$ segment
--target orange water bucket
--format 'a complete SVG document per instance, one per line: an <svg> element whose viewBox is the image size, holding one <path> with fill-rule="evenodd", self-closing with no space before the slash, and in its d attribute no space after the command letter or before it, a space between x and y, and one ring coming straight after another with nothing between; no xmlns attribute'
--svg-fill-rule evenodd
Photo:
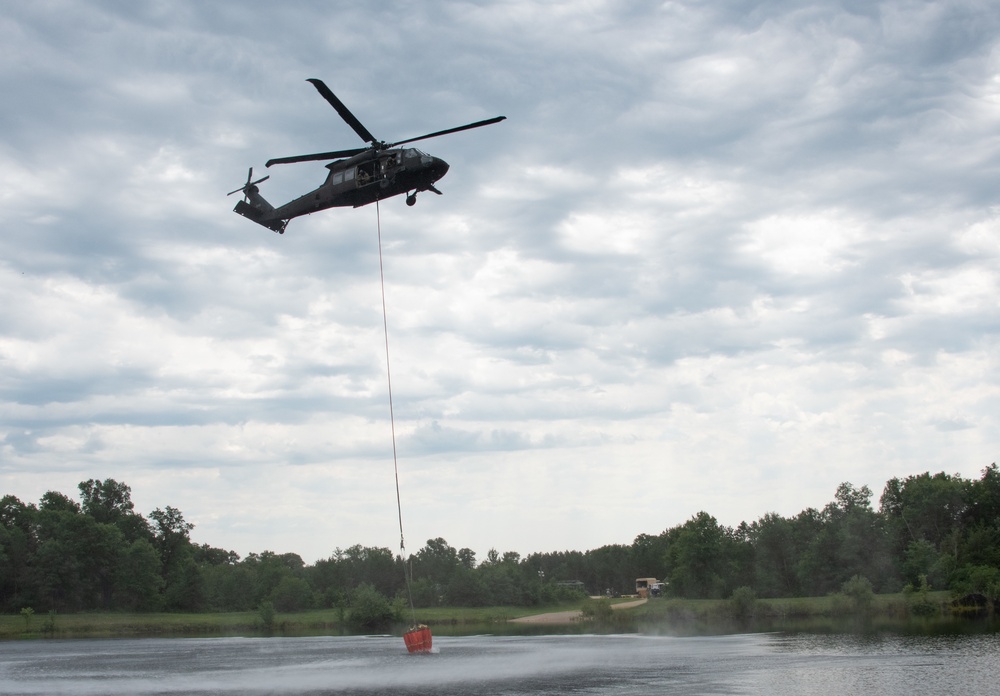
<svg viewBox="0 0 1000 696"><path fill-rule="evenodd" d="M431 652L432 646L432 636L429 627L425 625L417 625L408 630L403 636L407 649L409 653L427 653Z"/></svg>

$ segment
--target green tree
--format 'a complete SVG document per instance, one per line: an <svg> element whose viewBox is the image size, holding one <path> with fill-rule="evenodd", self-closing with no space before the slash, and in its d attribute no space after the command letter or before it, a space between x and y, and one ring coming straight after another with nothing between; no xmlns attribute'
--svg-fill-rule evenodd
<svg viewBox="0 0 1000 696"><path fill-rule="evenodd" d="M883 519L871 508L870 501L872 493L868 486L857 488L847 482L840 484L835 495L835 509L828 520L835 528L838 539L838 547L835 562L841 573L839 579L845 580L857 575L863 576L870 581L874 581L882 591L899 590L899 580L896 564L889 560L891 551Z"/></svg>
<svg viewBox="0 0 1000 696"><path fill-rule="evenodd" d="M315 591L322 597L325 605L332 606L336 602L343 603L343 597L360 584L369 583L385 596L393 596L402 590L405 584L403 562L387 548L356 545L344 550L337 548L329 558L318 561L315 565L305 569L305 576Z"/></svg>
<svg viewBox="0 0 1000 696"><path fill-rule="evenodd" d="M169 567L165 568L162 596L163 608L169 611L199 611L205 609L204 586L201 570L195 561L190 546L179 548L173 556Z"/></svg>
<svg viewBox="0 0 1000 696"><path fill-rule="evenodd" d="M797 550L796 572L799 587L804 594L821 595L837 591L841 585L854 575L875 576L881 586L891 586L898 590L899 583L894 561L887 560L889 552L882 518L870 508L871 490L866 486L858 488L846 482L839 485L834 500L820 511L809 508L794 519L793 534Z"/></svg>
<svg viewBox="0 0 1000 696"><path fill-rule="evenodd" d="M203 544L193 548L194 558L199 564L208 565L234 565L240 561L240 555L233 551L212 547L207 544Z"/></svg>
<svg viewBox="0 0 1000 696"><path fill-rule="evenodd" d="M255 607L255 600L246 589L253 585L249 570L240 564L240 556L233 551L212 547L207 544L192 547L193 558L199 569L202 586L202 595L206 608L216 611L248 611Z"/></svg>
<svg viewBox="0 0 1000 696"><path fill-rule="evenodd" d="M404 586L404 579L402 561L396 557L390 549L383 547L365 547L356 544L345 552L342 561L345 567L345 575L350 589L364 583L370 584L384 596L392 596Z"/></svg>
<svg viewBox="0 0 1000 696"><path fill-rule="evenodd" d="M904 481L894 478L887 482L880 501L880 509L890 526L890 531L894 537L894 545L897 555L912 541L922 539L931 543L938 551L957 555L957 531L968 508L966 501L968 483L959 476L951 476L942 472L932 476L928 473L907 477Z"/></svg>
<svg viewBox="0 0 1000 696"><path fill-rule="evenodd" d="M258 554L252 553L240 564L249 570L251 581L251 585L243 590L250 593L253 606L269 599L284 578L293 577L298 573L302 572L303 564L301 558L294 554L281 555L266 550Z"/></svg>
<svg viewBox="0 0 1000 696"><path fill-rule="evenodd" d="M0 611L12 611L29 602L37 602L31 577L33 572L31 564L36 548L36 538L34 532L37 509L32 505L26 505L14 496L8 495L0 498Z"/></svg>
<svg viewBox="0 0 1000 696"><path fill-rule="evenodd" d="M953 564L949 556L940 554L932 543L924 539L918 539L910 542L905 549L901 563L902 577L904 584L914 587L919 587L922 577L933 586L940 587L946 586Z"/></svg>
<svg viewBox="0 0 1000 696"><path fill-rule="evenodd" d="M596 592L609 588L625 592L633 592L636 577L644 577L648 569L636 567L631 546L612 544L585 552L582 559L581 577L567 578L579 580ZM550 577L560 580L555 574L551 572ZM666 573L665 564L660 565Z"/></svg>
<svg viewBox="0 0 1000 696"><path fill-rule="evenodd" d="M154 611L160 608L161 604L160 594L164 584L159 557L154 547L148 540L140 538L125 547L119 557L115 578L115 607L131 611Z"/></svg>
<svg viewBox="0 0 1000 696"><path fill-rule="evenodd" d="M53 491L49 491L42 495L38 509L51 512L60 512L67 513L71 515L77 515L81 514L81 506L71 499L61 493ZM95 521L100 521L95 518Z"/></svg>
<svg viewBox="0 0 1000 696"><path fill-rule="evenodd" d="M429 539L425 546L417 552L412 561L414 578L425 578L444 587L450 583L453 575L461 565L459 559L457 551L442 538Z"/></svg>
<svg viewBox="0 0 1000 696"><path fill-rule="evenodd" d="M982 477L977 481L970 482L967 491L967 506L965 510L968 526L977 524L995 527L1000 524L1000 473L995 462L982 470Z"/></svg>
<svg viewBox="0 0 1000 696"><path fill-rule="evenodd" d="M235 564L204 564L200 566L205 604L209 609L217 611L250 611L260 604L255 589L255 581L252 570L244 563Z"/></svg>
<svg viewBox="0 0 1000 696"><path fill-rule="evenodd" d="M479 575L469 568L463 566L453 574L445 592L446 601L448 605L470 607L483 606L492 603L487 593L487 587Z"/></svg>
<svg viewBox="0 0 1000 696"><path fill-rule="evenodd" d="M482 564L477 570L477 575L481 580L485 593L488 598L488 604L500 606L515 606L519 604L522 596L521 585L521 574L516 565L505 564L497 562Z"/></svg>
<svg viewBox="0 0 1000 696"><path fill-rule="evenodd" d="M666 569L668 546L666 535L639 534L634 540L631 549L632 562L634 566L636 577L667 577ZM597 592L602 592L606 587L597 586L591 589ZM630 589L627 587L616 587L612 589L620 591Z"/></svg>
<svg viewBox="0 0 1000 696"><path fill-rule="evenodd" d="M278 612L294 612L313 608L314 604L313 591L307 581L302 578L285 575L270 594L270 600Z"/></svg>
<svg viewBox="0 0 1000 696"><path fill-rule="evenodd" d="M789 520L794 552L797 595L818 595L830 593L836 587L830 575L828 559L832 554L831 548L833 539L828 534L824 534L826 523L826 516L818 510L810 507Z"/></svg>
<svg viewBox="0 0 1000 696"><path fill-rule="evenodd" d="M164 581L162 595L164 609L190 611L200 608L204 605L204 596L201 572L194 558L195 552L189 534L194 525L186 522L181 511L167 505L165 509L156 508L149 516L152 521L153 543L161 561L161 574Z"/></svg>
<svg viewBox="0 0 1000 696"><path fill-rule="evenodd" d="M473 570L476 566L475 552L467 548L462 548L457 553L457 558L460 566L468 570Z"/></svg>
<svg viewBox="0 0 1000 696"><path fill-rule="evenodd" d="M252 602L255 606L268 599L281 582L282 578L292 575L292 571L279 555L272 551L263 551L259 553L248 554L241 564L250 572L251 586L247 588L252 598Z"/></svg>
<svg viewBox="0 0 1000 696"><path fill-rule="evenodd" d="M727 530L720 526L715 518L705 512L700 512L674 531L669 548L671 590L680 596L695 598L719 598L725 596L729 568Z"/></svg>
<svg viewBox="0 0 1000 696"><path fill-rule="evenodd" d="M169 569L174 562L174 557L184 549L191 547L189 532L193 529L194 525L185 521L180 510L167 505L166 510L156 509L150 514L153 525L154 543L165 569Z"/></svg>
<svg viewBox="0 0 1000 696"><path fill-rule="evenodd" d="M774 513L769 513L750 526L749 542L753 548L754 584L762 597L786 597L798 594L798 584L795 571L797 555L792 522Z"/></svg>
<svg viewBox="0 0 1000 696"><path fill-rule="evenodd" d="M418 578L412 582L410 590L414 606L420 608L425 608L439 606L444 603L444 589L438 584L427 578Z"/></svg>
<svg viewBox="0 0 1000 696"><path fill-rule="evenodd" d="M987 565L1000 568L1000 526L977 522L966 527L962 536L959 548L958 559L961 565Z"/></svg>
<svg viewBox="0 0 1000 696"><path fill-rule="evenodd" d="M98 523L93 517L81 513L76 505L60 494L49 492L43 498L36 517L35 531L37 544L32 564L33 578L42 606L62 611L111 607L118 556L124 544L123 534L113 525Z"/></svg>
<svg viewBox="0 0 1000 696"><path fill-rule="evenodd" d="M129 486L109 478L102 481L91 479L78 484L82 503L82 511L99 523L115 525L122 532L128 542L132 542L140 538L150 539L150 530L148 522L140 515L134 512L134 505L131 499L131 490Z"/></svg>

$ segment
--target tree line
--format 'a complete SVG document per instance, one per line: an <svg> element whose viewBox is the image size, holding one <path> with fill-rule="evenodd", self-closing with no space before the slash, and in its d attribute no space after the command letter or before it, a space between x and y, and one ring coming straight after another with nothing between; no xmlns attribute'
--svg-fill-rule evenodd
<svg viewBox="0 0 1000 696"><path fill-rule="evenodd" d="M405 560L387 548L355 545L308 566L297 554L264 551L242 558L235 552L194 543L181 510L168 506L144 516L134 510L129 486L111 479L80 482L78 502L59 492L48 491L37 504L26 504L10 494L0 499L0 612L16 612L27 606L36 611L247 611L267 604L278 611L347 607L360 595L399 599L412 596L415 606L534 606L591 594L631 594L637 577L656 577L667 582L667 595L692 598L724 598L739 588L749 588L759 597L819 596L838 591L850 578L863 577L880 593L921 586L1000 599L1000 472L993 463L976 479L928 473L887 481L875 510L870 489L843 482L823 509L808 508L789 518L771 512L753 522L727 528L705 511L657 535L641 534L630 544L607 545L593 550L521 554L491 549L480 562L470 548L455 549L442 538L432 539Z"/></svg>

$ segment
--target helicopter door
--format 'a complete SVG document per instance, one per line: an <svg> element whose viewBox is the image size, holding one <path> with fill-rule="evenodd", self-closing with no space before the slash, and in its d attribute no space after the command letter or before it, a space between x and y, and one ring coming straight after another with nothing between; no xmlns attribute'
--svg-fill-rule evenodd
<svg viewBox="0 0 1000 696"><path fill-rule="evenodd" d="M396 170L400 164L400 157L398 152L394 152L384 157L380 160L381 176L384 179L388 179L392 178Z"/></svg>
<svg viewBox="0 0 1000 696"><path fill-rule="evenodd" d="M357 183L358 187L363 187L374 182L378 177L378 169L376 160L372 160L358 165L357 170Z"/></svg>

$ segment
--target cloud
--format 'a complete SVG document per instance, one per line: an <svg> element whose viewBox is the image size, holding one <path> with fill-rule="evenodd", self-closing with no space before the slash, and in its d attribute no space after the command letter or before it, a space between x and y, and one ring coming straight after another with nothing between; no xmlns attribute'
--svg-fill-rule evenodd
<svg viewBox="0 0 1000 696"><path fill-rule="evenodd" d="M824 505L842 480L879 489L888 477L941 469L974 476L997 448L997 257L997 17L982 2L763 3L749 7L676 2L644 7L607 2L504 3L247 5L74 3L48 0L11 8L0 24L0 83L12 106L0 113L0 413L0 480L4 491L34 501L49 487L71 494L80 479L112 477L130 484L141 511L172 504L194 523L196 540L246 553L270 548L314 559L351 544L392 545L395 516L385 349L388 341L403 499L415 508L410 539L444 537L457 546L532 551L626 543L707 510L727 524ZM500 124L418 144L452 164L440 198L424 192L412 209L397 199L295 219L280 237L232 213L232 191L269 158L360 145L357 136L304 80L322 77L375 135L392 141L504 113ZM320 184L323 163L271 167L261 193L280 204Z"/></svg>

